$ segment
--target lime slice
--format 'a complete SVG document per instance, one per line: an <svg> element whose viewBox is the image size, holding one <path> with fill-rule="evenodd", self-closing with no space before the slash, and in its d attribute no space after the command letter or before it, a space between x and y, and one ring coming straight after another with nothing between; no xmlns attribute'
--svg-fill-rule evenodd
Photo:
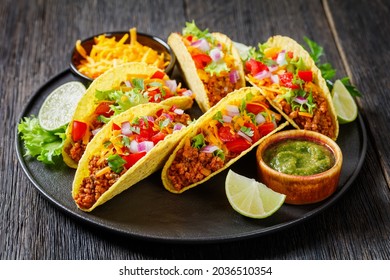
<svg viewBox="0 0 390 280"><path fill-rule="evenodd" d="M70 122L79 101L85 92L86 90L85 86L80 82L72 81L62 85L49 94L49 95L45 100L39 111L38 116L39 123L42 128L49 131L53 131Z"/></svg>
<svg viewBox="0 0 390 280"><path fill-rule="evenodd" d="M247 217L259 219L268 217L278 210L281 207L285 200L285 195L274 191L263 184L255 180L238 174L229 169L229 171L225 183L225 190L229 202L235 211Z"/></svg>
<svg viewBox="0 0 390 280"><path fill-rule="evenodd" d="M333 102L337 115L339 123L343 124L348 123L354 121L357 117L358 113L358 109L356 104L353 98L345 86L340 80L336 80L332 90Z"/></svg>

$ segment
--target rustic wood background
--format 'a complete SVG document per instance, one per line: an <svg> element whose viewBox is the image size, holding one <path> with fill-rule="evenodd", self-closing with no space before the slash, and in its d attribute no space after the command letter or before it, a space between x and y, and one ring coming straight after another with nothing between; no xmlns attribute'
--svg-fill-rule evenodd
<svg viewBox="0 0 390 280"><path fill-rule="evenodd" d="M390 149L388 143L390 134L389 99L390 85L387 68L390 62L390 20L390 2L386 0L345 1L329 0L307 1L267 0L261 1L217 0L213 1L191 0L175 0L171 1L155 0L130 1L70 0L63 1L25 0L0 0L0 119L2 132L0 147L0 259L390 259L390 165ZM105 31L126 30L134 26L141 32L151 33L165 39L171 32L181 30L185 22L193 19L200 25L226 34L236 41L252 45L266 40L269 36L277 34L287 35L303 43L303 37L307 36L322 45L327 53L323 59L338 69L337 77L349 76L365 97L358 99L359 109L366 124L369 142L365 162L359 175L349 191L333 206L305 222L282 231L262 237L232 242L199 245L171 244L142 241L130 238L120 238L85 225L60 211L44 198L27 178L18 162L15 152L16 127L22 110L35 91L52 77L68 67L70 50L77 39L87 37Z"/></svg>

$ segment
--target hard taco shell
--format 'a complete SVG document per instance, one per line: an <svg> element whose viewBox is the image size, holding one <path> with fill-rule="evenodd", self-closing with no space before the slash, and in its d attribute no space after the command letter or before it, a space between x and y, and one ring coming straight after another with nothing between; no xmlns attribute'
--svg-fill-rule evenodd
<svg viewBox="0 0 390 280"><path fill-rule="evenodd" d="M194 92L196 92L196 96L195 99L201 110L205 112L212 107L204 85L197 72L197 69L193 60L185 45L182 40L182 36L177 33L172 33L168 38L168 43L172 49L176 56L178 62L187 84L190 89ZM238 81L240 83L240 87L245 87L245 76L240 56L238 52L234 46L230 38L223 34L216 32L212 33L216 40L226 45L232 54L235 59L235 64L238 70L240 78Z"/></svg>
<svg viewBox="0 0 390 280"><path fill-rule="evenodd" d="M156 71L160 70L158 67L138 62L132 62L123 64L107 71L92 82L79 102L72 119L67 128L66 133L66 139L64 143L64 147L62 154L64 162L71 168L77 168L78 163L71 159L65 150L65 148L72 144L72 121L75 120L87 122L88 118L93 114L97 106L95 95L96 90L104 91L106 90L110 90L118 86L123 82L127 80L128 75L138 75L147 77L153 75ZM191 97L185 96L174 96L159 103L170 106L174 105L184 110L191 108L193 101Z"/></svg>
<svg viewBox="0 0 390 280"><path fill-rule="evenodd" d="M172 185L168 176L168 171L174 160L178 151L183 147L187 139L190 139L198 133L198 129L203 126L212 119L215 114L227 105L235 101L240 101L244 98L249 94L256 95L261 95L259 89L252 87L244 87L230 93L204 114L192 125L190 131L188 131L177 146L167 161L163 168L161 176L164 187L169 191L173 193L181 193L187 190L205 182L211 178L224 170L233 164L249 152L264 140L264 139L282 129L288 125L287 121L280 123L277 128L267 135L261 138L256 142L249 148L236 157L225 163L225 165L220 169L206 177L202 180L193 184L186 186L179 191L175 189Z"/></svg>
<svg viewBox="0 0 390 280"><path fill-rule="evenodd" d="M277 36L270 37L265 44L268 47L278 47L287 51L292 51L295 57L301 57L306 66L312 71L313 75L313 83L317 85L321 89L321 93L326 100L328 104L328 108L334 127L334 135L333 140L336 140L339 132L339 126L337 118L337 114L333 104L331 95L327 86L325 80L322 76L321 72L310 55L301 45L291 38L285 36L275 35ZM267 98L269 102L297 129L301 129L296 123L296 122L292 119L285 113L283 111L279 104ZM253 83L247 78L246 78L253 86L258 87ZM262 88L260 90L266 97L267 97Z"/></svg>
<svg viewBox="0 0 390 280"><path fill-rule="evenodd" d="M160 169L161 169L166 160L182 137L187 133L191 126L190 125L182 129L166 136L163 140L159 142L143 157L139 160L118 179L107 191L102 194L91 208L85 209L80 209L84 211L89 212L132 186L143 179ZM148 103L136 106L114 117L99 131L88 145L78 165L73 183L72 192L73 199L78 194L81 185L84 178L89 176L90 172L88 166L92 157L96 155L101 155L104 150L104 143L109 136L113 122L117 124L126 121L132 120L137 117L151 115L162 109L169 109L170 106L154 103Z"/></svg>

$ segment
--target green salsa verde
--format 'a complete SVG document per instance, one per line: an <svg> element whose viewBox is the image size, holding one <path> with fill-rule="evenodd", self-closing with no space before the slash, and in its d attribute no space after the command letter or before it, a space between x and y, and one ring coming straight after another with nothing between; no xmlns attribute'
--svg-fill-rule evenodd
<svg viewBox="0 0 390 280"><path fill-rule="evenodd" d="M335 161L334 155L329 148L322 144L300 139L293 140L291 139L287 139L270 146L263 154L264 161L272 168L283 173L293 175L311 175L323 172L329 169L334 165Z"/></svg>

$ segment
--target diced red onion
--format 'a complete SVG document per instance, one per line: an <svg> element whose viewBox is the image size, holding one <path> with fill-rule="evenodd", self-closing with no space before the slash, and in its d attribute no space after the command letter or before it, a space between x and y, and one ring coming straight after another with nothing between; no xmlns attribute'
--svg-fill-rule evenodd
<svg viewBox="0 0 390 280"><path fill-rule="evenodd" d="M139 151L139 145L137 141L136 140L132 140L130 143L130 145L129 149L131 153L138 153Z"/></svg>
<svg viewBox="0 0 390 280"><path fill-rule="evenodd" d="M272 66L268 66L269 71L272 72L276 72L274 71L278 70L279 66L277 65L270 65Z"/></svg>
<svg viewBox="0 0 390 280"><path fill-rule="evenodd" d="M228 116L235 117L233 116L239 115L239 110L238 106L232 105L227 104L225 108L226 108L226 113L227 111Z"/></svg>
<svg viewBox="0 0 390 280"><path fill-rule="evenodd" d="M232 119L232 116L224 115L223 114L222 118L225 123L231 123Z"/></svg>
<svg viewBox="0 0 390 280"><path fill-rule="evenodd" d="M212 49L209 53L209 55L213 61L218 61L222 59L223 55L223 54L219 48L216 48Z"/></svg>
<svg viewBox="0 0 390 280"><path fill-rule="evenodd" d="M212 153L219 149L219 147L215 145L208 145L204 147L201 150L201 152L210 153Z"/></svg>
<svg viewBox="0 0 390 280"><path fill-rule="evenodd" d="M184 110L179 108L176 108L173 112L179 115L182 115L184 112Z"/></svg>
<svg viewBox="0 0 390 280"><path fill-rule="evenodd" d="M151 141L143 141L138 144L138 148L139 152L148 152L154 147L154 143Z"/></svg>
<svg viewBox="0 0 390 280"><path fill-rule="evenodd" d="M296 97L292 100L301 105L307 103L307 99L303 97L299 96Z"/></svg>
<svg viewBox="0 0 390 280"><path fill-rule="evenodd" d="M188 89L188 90L185 91L181 94L184 96L189 96L189 97L194 95L192 91Z"/></svg>
<svg viewBox="0 0 390 280"><path fill-rule="evenodd" d="M185 125L181 123L176 123L173 128L174 131L176 131L180 130L185 127Z"/></svg>
<svg viewBox="0 0 390 280"><path fill-rule="evenodd" d="M130 81L126 80L125 83L126 86L128 87L132 87L132 85Z"/></svg>
<svg viewBox="0 0 390 280"><path fill-rule="evenodd" d="M239 131L236 133L245 139L249 142L252 143L252 139L250 137L240 130L241 131Z"/></svg>
<svg viewBox="0 0 390 280"><path fill-rule="evenodd" d="M209 51L210 47L209 44L206 39L202 38L203 39L200 39L191 43L191 47L192 46L204 52L205 52Z"/></svg>
<svg viewBox="0 0 390 280"><path fill-rule="evenodd" d="M217 48L221 49L222 51L222 45L223 44L219 43L217 44Z"/></svg>
<svg viewBox="0 0 390 280"><path fill-rule="evenodd" d="M280 66L286 65L287 64L286 57L286 52L287 51L283 50L278 54L276 61L279 65Z"/></svg>
<svg viewBox="0 0 390 280"><path fill-rule="evenodd" d="M124 136L129 136L133 134L131 130L131 126L130 122L126 121L121 124L121 134L126 135Z"/></svg>
<svg viewBox="0 0 390 280"><path fill-rule="evenodd" d="M173 120L172 116L166 113L162 113L162 116L164 116L171 121Z"/></svg>
<svg viewBox="0 0 390 280"><path fill-rule="evenodd" d="M267 70L263 70L261 71L255 75L254 74L254 78L259 79L257 80L262 80L271 76L271 73Z"/></svg>
<svg viewBox="0 0 390 280"><path fill-rule="evenodd" d="M91 131L92 135L94 135L95 136L102 128L101 127L93 130L92 129L92 133Z"/></svg>
<svg viewBox="0 0 390 280"><path fill-rule="evenodd" d="M264 116L260 113L258 113L255 118L256 124L258 125L264 123L266 121Z"/></svg>
<svg viewBox="0 0 390 280"><path fill-rule="evenodd" d="M154 117L152 116L147 116L147 120L150 122L154 122Z"/></svg>
<svg viewBox="0 0 390 280"><path fill-rule="evenodd" d="M277 75L271 75L271 78L270 76L272 83L277 84L279 84L280 80L279 81L279 76Z"/></svg>
<svg viewBox="0 0 390 280"><path fill-rule="evenodd" d="M165 85L169 88L172 93L176 92L177 87L177 83L176 80L166 80L165 83Z"/></svg>
<svg viewBox="0 0 390 280"><path fill-rule="evenodd" d="M229 78L231 83L234 84L238 82L236 81L238 81L240 77L238 71L236 70L232 70L229 74Z"/></svg>

